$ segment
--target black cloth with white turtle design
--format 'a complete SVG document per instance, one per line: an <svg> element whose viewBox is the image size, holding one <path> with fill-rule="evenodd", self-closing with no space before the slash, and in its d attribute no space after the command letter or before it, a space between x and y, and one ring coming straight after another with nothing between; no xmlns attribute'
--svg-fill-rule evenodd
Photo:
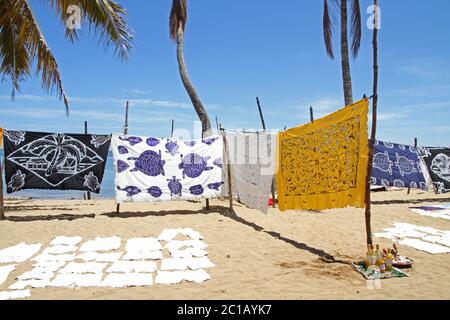
<svg viewBox="0 0 450 320"><path fill-rule="evenodd" d="M450 192L450 148L432 147L420 147L419 150L419 154L426 166L431 179L438 193L445 193Z"/></svg>
<svg viewBox="0 0 450 320"><path fill-rule="evenodd" d="M221 137L217 136L199 140L161 139L153 137L113 135L112 140L112 147L114 158L116 199L117 203L141 201L163 201L183 199L213 198L219 196L223 182L222 177L222 162L223 142Z"/></svg>
<svg viewBox="0 0 450 320"><path fill-rule="evenodd" d="M10 131L6 130L4 136L6 188L8 194L26 189L78 190L99 193L111 142L111 135L49 133L21 131Z"/></svg>
<svg viewBox="0 0 450 320"><path fill-rule="evenodd" d="M379 141L375 141L373 148L374 155L373 160L371 174L371 185L381 185L385 187L396 187L403 188L407 187L414 188L427 189L427 185L421 169L417 151L417 148L411 146Z"/></svg>

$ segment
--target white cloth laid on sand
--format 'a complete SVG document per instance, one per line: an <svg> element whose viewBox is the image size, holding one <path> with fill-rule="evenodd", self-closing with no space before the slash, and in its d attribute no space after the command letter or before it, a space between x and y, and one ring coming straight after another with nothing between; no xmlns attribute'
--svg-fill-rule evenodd
<svg viewBox="0 0 450 320"><path fill-rule="evenodd" d="M116 236L112 236L114 237L108 237L104 238L100 237L96 237L94 240L90 240L86 242L81 246L80 251L83 252L104 251L116 250L120 248L121 243L121 239Z"/></svg>
<svg viewBox="0 0 450 320"><path fill-rule="evenodd" d="M79 244L81 242L82 238L83 237L78 236L70 237L62 236L58 236L52 240L50 244L54 246L59 245L75 246Z"/></svg>
<svg viewBox="0 0 450 320"><path fill-rule="evenodd" d="M450 252L450 231L444 231L429 227L418 226L407 223L394 223L394 228L384 228L382 233L374 233L373 235L376 237L386 238L391 240L396 241L400 244L409 246L421 251L424 251L433 254L446 253Z"/></svg>
<svg viewBox="0 0 450 320"><path fill-rule="evenodd" d="M16 282L9 287L9 289L16 290L22 290L26 288L26 287L39 288L43 288L48 287L50 283L50 279L46 279L40 280L32 279L34 280L20 280Z"/></svg>
<svg viewBox="0 0 450 320"><path fill-rule="evenodd" d="M102 272L108 264L107 263L89 262L82 263L70 262L68 265L63 268L59 270L59 273L71 273L80 274L91 273L98 274L102 273Z"/></svg>
<svg viewBox="0 0 450 320"><path fill-rule="evenodd" d="M0 291L0 300L7 300L25 298L30 297L31 293L30 290L26 290L5 291Z"/></svg>
<svg viewBox="0 0 450 320"><path fill-rule="evenodd" d="M128 273L124 274L114 273L109 273L99 286L119 288L135 286L149 286L153 284L153 278L152 274L148 273Z"/></svg>
<svg viewBox="0 0 450 320"><path fill-rule="evenodd" d="M39 261L32 265L35 267L43 268L48 270L51 271L55 271L64 266L67 262L65 261L49 261L41 260L43 261Z"/></svg>
<svg viewBox="0 0 450 320"><path fill-rule="evenodd" d="M173 250L180 250L185 247L190 247L200 249L204 249L209 245L206 245L203 241L199 240L173 240L166 243L165 247L166 249Z"/></svg>
<svg viewBox="0 0 450 320"><path fill-rule="evenodd" d="M78 249L76 246L68 245L52 245L54 246L47 247L47 248L43 250L43 254L57 254L70 253L74 252Z"/></svg>
<svg viewBox="0 0 450 320"><path fill-rule="evenodd" d="M0 250L0 263L12 263L16 262L18 263L23 262L27 260L37 253L41 248L42 244L27 244L23 242L17 245Z"/></svg>
<svg viewBox="0 0 450 320"><path fill-rule="evenodd" d="M18 280L48 280L54 277L54 272L50 272L42 269L38 269L34 269L26 272L22 274L17 277Z"/></svg>
<svg viewBox="0 0 450 320"><path fill-rule="evenodd" d="M424 251L432 254L449 253L450 253L450 248L436 244L416 239L404 238L406 239L401 240L398 242L399 244L409 246L421 251Z"/></svg>
<svg viewBox="0 0 450 320"><path fill-rule="evenodd" d="M125 247L127 252L141 252L154 251L161 250L162 248L161 244L157 238L130 238L132 239L128 239Z"/></svg>
<svg viewBox="0 0 450 320"><path fill-rule="evenodd" d="M197 248L190 247L183 250L175 249L169 249L172 258L183 258L202 257L208 255L207 251Z"/></svg>
<svg viewBox="0 0 450 320"><path fill-rule="evenodd" d="M103 274L73 274L70 273L66 274L58 274L54 280L48 286L55 287L66 287L70 288L79 287L94 287L99 286L102 281Z"/></svg>
<svg viewBox="0 0 450 320"><path fill-rule="evenodd" d="M119 260L123 254L122 252L105 253L91 252L85 252L75 257L77 258L74 259L78 259L86 261L107 262L114 262Z"/></svg>
<svg viewBox="0 0 450 320"><path fill-rule="evenodd" d="M206 268L210 268L215 266L206 256L201 258L173 258L163 259L161 262L161 268L160 266L161 271L183 271L189 268L192 270L196 270Z"/></svg>
<svg viewBox="0 0 450 320"><path fill-rule="evenodd" d="M228 157L224 157L224 159L229 159L231 175L232 191L234 196L238 197L240 202L244 204L249 208L256 209L264 213L268 212L271 189L275 173L275 151L276 135L262 131L252 132L234 132L226 131L225 137L226 137ZM224 180L226 183L222 191L222 196L228 196L228 181L225 177L229 172L224 170Z"/></svg>
<svg viewBox="0 0 450 320"><path fill-rule="evenodd" d="M157 251L150 251L128 252L123 256L122 260L159 260L163 259L163 255L161 251L159 250Z"/></svg>
<svg viewBox="0 0 450 320"><path fill-rule="evenodd" d="M178 229L164 229L162 233L159 235L158 239L162 241L170 241L174 239L178 234L181 234L195 240L203 239L203 236L198 232L190 228L180 228Z"/></svg>
<svg viewBox="0 0 450 320"><path fill-rule="evenodd" d="M181 282L184 280L192 282L200 283L210 279L209 274L205 271L201 269L193 271L189 270L187 271L159 271L155 278L155 284L176 284Z"/></svg>
<svg viewBox="0 0 450 320"><path fill-rule="evenodd" d="M112 266L108 268L107 272L110 273L133 273L131 272L140 273L151 273L156 271L157 267L156 262L152 261L117 261L112 264Z"/></svg>
<svg viewBox="0 0 450 320"><path fill-rule="evenodd" d="M222 164L223 142L221 136L213 136L198 140L161 139L141 136L126 136L112 135L112 150L114 158L116 199L116 203L130 202L184 200L196 200L204 198L217 198L220 194L222 183Z"/></svg>
<svg viewBox="0 0 450 320"><path fill-rule="evenodd" d="M33 261L42 262L64 262L71 261L75 259L75 254L61 254L57 255L51 254L40 254L32 259Z"/></svg>
<svg viewBox="0 0 450 320"><path fill-rule="evenodd" d="M0 266L0 285L1 285L5 282L8 277L10 273L16 269L16 265L7 265L5 266Z"/></svg>

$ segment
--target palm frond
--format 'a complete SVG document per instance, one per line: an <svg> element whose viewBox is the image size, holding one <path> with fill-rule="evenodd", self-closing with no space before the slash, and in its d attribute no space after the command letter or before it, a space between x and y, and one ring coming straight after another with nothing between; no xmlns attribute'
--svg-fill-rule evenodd
<svg viewBox="0 0 450 320"><path fill-rule="evenodd" d="M170 14L169 23L169 32L171 39L176 40L177 38L178 31L180 28L184 32L187 19L187 0L172 0L172 6Z"/></svg>
<svg viewBox="0 0 450 320"><path fill-rule="evenodd" d="M333 25L331 20L328 2L328 0L324 0L324 4L323 23L323 28L324 40L328 56L332 59L334 59L333 46L332 41Z"/></svg>
<svg viewBox="0 0 450 320"><path fill-rule="evenodd" d="M359 0L351 0L352 2L351 11L352 9L351 20L351 26L352 48L352 54L355 59L358 55L360 47L361 41L362 30L361 25L361 15L360 4Z"/></svg>
<svg viewBox="0 0 450 320"><path fill-rule="evenodd" d="M84 16L85 16L90 30L97 34L101 43L106 47L115 46L115 53L124 61L128 60L129 53L132 47L132 42L134 38L133 32L125 20L127 13L124 8L113 0L50 0L51 6L59 12L61 22L65 25L68 17L67 11L69 6L74 5L79 6ZM78 30L66 28L65 36L71 41L78 40Z"/></svg>

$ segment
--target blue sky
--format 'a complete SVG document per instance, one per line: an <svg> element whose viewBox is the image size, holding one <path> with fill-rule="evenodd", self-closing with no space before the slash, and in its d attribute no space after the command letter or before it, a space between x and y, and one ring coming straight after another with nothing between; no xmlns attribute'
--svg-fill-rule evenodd
<svg viewBox="0 0 450 320"><path fill-rule="evenodd" d="M226 128L260 129L260 122L256 107L255 97L260 96L268 128L277 129L289 128L307 122L309 117L309 104L313 106L317 118L343 106L343 98L338 39L335 40L336 60L330 60L325 53L322 34L322 0L283 0L279 1L259 0L190 0L185 40L185 55L189 73L214 123L215 115ZM59 64L65 88L70 100L71 117L65 117L63 102L41 90L39 78L32 78L23 83L21 91L12 102L10 98L11 86L3 82L0 89L0 127L37 131L82 132L85 120L89 121L89 131L97 133L122 132L125 100L131 100L130 133L143 135L166 136L170 135L171 119L175 119L176 128L193 131L196 116L180 80L176 60L175 44L168 37L168 18L171 0L144 1L140 0L118 0L128 11L128 20L135 33L135 43L127 64L114 57L112 49L104 50L84 25L79 42L72 44L65 40L63 28L53 12L40 0L30 0L43 32ZM381 28L379 36L380 73L378 139L408 144L417 136L420 145L450 146L450 18L450 0L434 0L432 6L418 0L381 1ZM372 32L365 27L366 9L373 1L361 0L364 27L361 51L357 60L352 61L353 94L355 99L372 93Z"/></svg>

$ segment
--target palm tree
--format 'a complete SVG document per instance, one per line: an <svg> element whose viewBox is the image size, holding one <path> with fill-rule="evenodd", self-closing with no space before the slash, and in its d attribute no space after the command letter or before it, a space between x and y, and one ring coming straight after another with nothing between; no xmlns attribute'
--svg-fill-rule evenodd
<svg viewBox="0 0 450 320"><path fill-rule="evenodd" d="M352 39L352 54L354 58L356 58L360 49L361 37L361 16L359 0L329 0L324 0L324 6L323 27L324 39L327 53L330 58L334 60L334 55L332 42L332 38L334 18L330 9L330 5L336 9L338 15L340 15L341 37L340 41L341 47L341 59L343 83L345 102L345 106L353 103L352 83L351 76L349 57L348 30L348 11L347 7L348 1L351 1L351 28L350 32Z"/></svg>
<svg viewBox="0 0 450 320"><path fill-rule="evenodd" d="M202 133L204 137L211 135L211 125L209 117L188 75L184 57L184 32L187 19L187 0L173 0L172 5L169 22L169 27L170 37L177 43L177 57L180 75L184 86L190 98L194 108L202 124Z"/></svg>
<svg viewBox="0 0 450 320"><path fill-rule="evenodd" d="M56 92L60 99L63 99L68 114L69 104L63 85L57 62L49 47L27 0L0 0L0 75L3 81L10 80L13 86L12 97L14 97L15 92L20 90L20 84L30 76L32 64L36 63L36 73L40 75L43 90L52 93ZM68 10L71 5L78 6L88 22L89 28L98 34L101 42L106 46L114 45L116 54L123 60L127 59L133 36L124 18L126 14L124 8L112 0L42 0L42 2L50 3L50 8L57 13L64 26L68 17ZM65 36L72 42L79 38L77 29L66 28Z"/></svg>

